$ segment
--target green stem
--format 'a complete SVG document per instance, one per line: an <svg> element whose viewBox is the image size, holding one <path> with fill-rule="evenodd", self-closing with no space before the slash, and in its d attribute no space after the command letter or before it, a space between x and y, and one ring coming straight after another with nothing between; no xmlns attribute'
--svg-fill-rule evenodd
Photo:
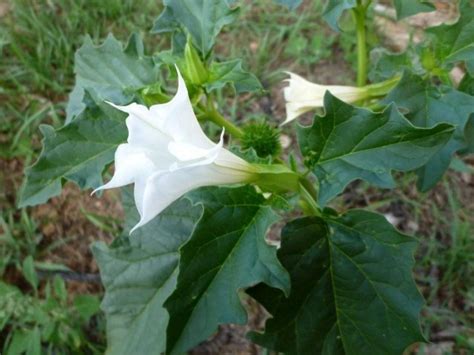
<svg viewBox="0 0 474 355"><path fill-rule="evenodd" d="M205 108L201 105L199 107L203 112L200 118L201 119L210 121L221 127L225 128L226 132L233 136L235 138L242 138L244 132L238 127L229 121L216 110L211 100L208 106L209 107Z"/></svg>
<svg viewBox="0 0 474 355"><path fill-rule="evenodd" d="M321 217L322 215L321 209L318 203L317 202L317 194L312 185L310 181L304 178L300 180L300 191L301 197L307 204L310 209L312 215Z"/></svg>
<svg viewBox="0 0 474 355"><path fill-rule="evenodd" d="M220 127L224 127L227 133L228 133L235 138L241 138L244 134L241 129L228 120L217 111L212 100L212 97L208 96L207 98L208 102L206 107L203 103L197 103L196 107L200 112L197 119L204 121L210 121L214 123Z"/></svg>
<svg viewBox="0 0 474 355"><path fill-rule="evenodd" d="M389 79L382 82L371 84L366 86L365 88L367 91L367 97L370 98L374 98L381 97L386 95L398 84L402 77L397 75L392 78Z"/></svg>
<svg viewBox="0 0 474 355"><path fill-rule="evenodd" d="M357 85L360 87L365 86L367 81L367 68L368 58L367 47L366 24L366 16L367 8L370 3L370 0L365 6L362 2L362 0L357 0L357 7L353 9L353 13L356 24L357 38L357 58L358 62L357 79Z"/></svg>

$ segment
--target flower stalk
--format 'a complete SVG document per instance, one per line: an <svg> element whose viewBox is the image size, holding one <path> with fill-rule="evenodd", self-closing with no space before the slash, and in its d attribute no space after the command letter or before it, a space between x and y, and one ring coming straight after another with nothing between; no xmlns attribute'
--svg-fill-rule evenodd
<svg viewBox="0 0 474 355"><path fill-rule="evenodd" d="M357 0L357 6L352 11L354 19L356 24L357 42L357 85L360 87L365 86L367 82L367 67L368 61L367 42L366 23L366 19L367 9L371 2L370 0L364 5L362 0Z"/></svg>
<svg viewBox="0 0 474 355"><path fill-rule="evenodd" d="M205 112L203 118L214 123L219 126L224 128L226 131L228 133L235 138L239 139L243 137L244 134L242 130L224 117L217 111L212 103L207 107L209 107Z"/></svg>
<svg viewBox="0 0 474 355"><path fill-rule="evenodd" d="M309 181L305 179L300 180L299 190L301 198L308 210L308 214L315 216L321 217L322 213L321 209L317 201L317 196L315 192L313 187Z"/></svg>

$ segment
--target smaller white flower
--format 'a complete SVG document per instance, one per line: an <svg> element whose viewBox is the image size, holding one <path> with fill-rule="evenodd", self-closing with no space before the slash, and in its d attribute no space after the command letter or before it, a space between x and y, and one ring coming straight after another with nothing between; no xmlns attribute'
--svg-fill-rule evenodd
<svg viewBox="0 0 474 355"><path fill-rule="evenodd" d="M150 221L173 202L186 193L198 187L240 183L252 180L254 169L250 164L223 148L223 131L219 143L215 144L204 134L193 111L184 80L178 70L178 89L176 95L167 103L149 107L133 103L127 106L119 106L109 103L114 107L129 114L125 122L129 132L127 143L119 145L115 154L115 172L113 178L107 183L94 191L119 187L134 183L135 203L141 218L132 231Z"/></svg>
<svg viewBox="0 0 474 355"><path fill-rule="evenodd" d="M290 78L285 80L289 82L289 86L284 88L284 95L286 102L286 108L287 116L284 124L288 123L304 113L316 108L324 107L324 96L327 91L341 100L347 103L352 103L365 98L367 93L366 88L360 88L347 86L325 85L321 85L310 82L298 75L290 72L288 72Z"/></svg>

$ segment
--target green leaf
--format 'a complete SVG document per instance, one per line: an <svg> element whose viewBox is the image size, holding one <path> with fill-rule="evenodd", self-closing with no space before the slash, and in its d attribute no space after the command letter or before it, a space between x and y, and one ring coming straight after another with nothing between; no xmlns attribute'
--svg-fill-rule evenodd
<svg viewBox="0 0 474 355"><path fill-rule="evenodd" d="M424 12L430 12L436 9L434 5L428 1L424 0L393 0L394 5L397 13L397 17L399 20L419 13Z"/></svg>
<svg viewBox="0 0 474 355"><path fill-rule="evenodd" d="M418 319L423 301L412 278L413 254L416 244L414 239L398 232L381 215L359 210L353 210L340 217L328 217L324 220L316 217L308 217L296 220L287 225L282 232L282 245L277 256L291 275L292 291L288 299L282 293L265 285L260 285L250 290L250 294L265 306L274 318L267 321L264 334L253 333L250 338L258 344L286 354L388 354L399 355L412 343L424 340L421 333Z"/></svg>
<svg viewBox="0 0 474 355"><path fill-rule="evenodd" d="M271 164L273 159L271 155L264 157L259 157L254 148L243 149L239 146L235 145L229 147L229 150L236 155L245 160L251 163L260 164Z"/></svg>
<svg viewBox="0 0 474 355"><path fill-rule="evenodd" d="M474 76L474 59L466 61L466 67L468 71L470 74L470 75Z"/></svg>
<svg viewBox="0 0 474 355"><path fill-rule="evenodd" d="M205 57L209 54L215 43L215 39L223 27L235 21L239 13L239 8L231 9L226 1L218 0L163 0L165 8L154 24L152 32L157 33L171 32L175 36L182 36L182 30L184 29L190 34L194 44Z"/></svg>
<svg viewBox="0 0 474 355"><path fill-rule="evenodd" d="M100 311L100 302L98 297L94 295L89 295L85 294L83 295L76 295L74 299L74 306L79 315L86 321L90 320L89 319Z"/></svg>
<svg viewBox="0 0 474 355"><path fill-rule="evenodd" d="M51 126L44 125L40 127L44 137L43 142L43 150L37 162L31 167L26 169L26 178L20 194L19 206L22 207L40 204L45 202L50 198L60 194L63 181L68 180L77 183L82 189L95 188L103 184L101 175L105 167L113 161L115 151L118 145L126 140L127 134L125 123L124 114L104 103L98 104L87 94L85 98L87 108L69 124L55 131Z"/></svg>
<svg viewBox="0 0 474 355"><path fill-rule="evenodd" d="M39 282L37 273L36 272L34 264L34 260L32 256L28 255L23 261L22 266L22 272L25 278L32 287L36 290L38 287Z"/></svg>
<svg viewBox="0 0 474 355"><path fill-rule="evenodd" d="M107 100L119 104L127 104L133 101L137 101L137 91L143 87L155 83L158 79L158 67L151 58L144 55L143 44L139 35L133 34L125 48L110 34L101 46L94 46L90 37L86 37L84 44L77 51L75 55L75 64L76 84L70 96L67 108L67 123L72 120L85 109L84 94L85 89L91 93L100 100Z"/></svg>
<svg viewBox="0 0 474 355"><path fill-rule="evenodd" d="M474 96L474 76L472 76L468 73L466 73L463 78L459 85L458 90L472 96Z"/></svg>
<svg viewBox="0 0 474 355"><path fill-rule="evenodd" d="M274 0L275 2L279 4L287 7L291 10L296 9L302 2L302 0Z"/></svg>
<svg viewBox="0 0 474 355"><path fill-rule="evenodd" d="M465 148L460 151L460 154L474 154L474 114L471 114L466 125L465 130L465 140L467 144Z"/></svg>
<svg viewBox="0 0 474 355"><path fill-rule="evenodd" d="M418 171L419 179L419 188L423 191L430 189L439 181L448 168L454 153L466 148L465 128L470 116L474 111L474 97L446 86L435 87L429 80L425 80L420 76L406 72L399 83L382 102L387 104L392 102L407 111L406 116L415 126L430 128L440 123L448 123L456 127L455 131L448 143L443 148L433 155L423 168Z"/></svg>
<svg viewBox="0 0 474 355"><path fill-rule="evenodd" d="M298 126L298 139L301 151L305 157L307 165L312 168L319 181L320 186L319 195L320 204L324 205L343 190L347 184L356 179L363 179L370 183L383 188L391 188L395 187L391 171L410 171L423 165L448 141L452 134L454 128L447 124L440 124L432 128L416 128L393 106L388 107L385 111L378 113L346 104L333 96L328 92L325 97L325 106L326 116L322 117L316 116L312 126L306 127Z"/></svg>
<svg viewBox="0 0 474 355"><path fill-rule="evenodd" d="M13 332L12 336L11 341L5 354L12 355L18 355L22 354L31 355L41 355L42 351L41 346L41 335L40 331L38 327L35 327L31 329L18 329Z"/></svg>
<svg viewBox="0 0 474 355"><path fill-rule="evenodd" d="M65 303L67 302L68 294L66 287L66 284L64 280L61 276L57 275L56 275L53 280L53 286L56 297L61 301Z"/></svg>
<svg viewBox="0 0 474 355"><path fill-rule="evenodd" d="M205 86L209 92L223 88L227 84L231 84L237 93L261 91L263 88L256 76L242 69L242 61L239 59L222 62L213 62L210 67L209 72L209 77Z"/></svg>
<svg viewBox="0 0 474 355"><path fill-rule="evenodd" d="M328 0L328 1L323 13L323 18L334 30L339 31L338 22L344 11L349 9L356 8L357 4L356 0Z"/></svg>
<svg viewBox="0 0 474 355"><path fill-rule="evenodd" d="M202 215L202 206L193 206L188 199L181 199L173 204L150 222L129 236L122 236L120 242L108 247L102 243L96 243L93 247L93 252L99 266L103 283L106 291L102 306L107 318L108 353L115 355L126 354L162 354L166 349L166 330L169 316L163 304L175 287L178 270L179 256L178 249L190 236L196 223ZM128 224L137 223L138 217L134 207L133 210L127 210ZM126 205L130 205L129 201L134 198L129 193L125 195Z"/></svg>
<svg viewBox="0 0 474 355"><path fill-rule="evenodd" d="M371 51L371 68L369 74L369 79L373 82L380 82L391 78L396 75L400 75L407 69L414 70L414 59L409 51L406 51L402 53L392 53L383 48L377 48ZM415 69L421 70L421 68L417 68Z"/></svg>
<svg viewBox="0 0 474 355"><path fill-rule="evenodd" d="M350 9L354 8L358 5L356 0L328 0L326 7L323 13L323 17L328 24L335 30L339 30L338 22L344 11ZM397 18L400 19L422 12L427 12L435 10L435 6L424 0L393 0L397 14Z"/></svg>
<svg viewBox="0 0 474 355"><path fill-rule="evenodd" d="M6 283L0 280L0 331L3 331L4 327L10 322L11 317L15 316L17 309L16 304L22 301L23 295L21 291L16 287Z"/></svg>
<svg viewBox="0 0 474 355"><path fill-rule="evenodd" d="M177 288L165 304L170 314L167 338L167 352L173 354L182 354L215 332L219 324L229 323L244 324L247 320L246 312L239 299L239 290L249 287L261 282L289 293L289 276L277 260L275 248L268 245L265 240L265 235L270 226L278 219L270 206L265 205L265 199L250 186L235 188L203 188L189 195L194 201L203 203L205 211L190 240L181 250L180 270Z"/></svg>
<svg viewBox="0 0 474 355"><path fill-rule="evenodd" d="M474 7L470 5L469 0L462 0L459 6L460 17L457 23L450 25L442 25L427 29L427 32L435 36L435 41L433 44L436 58L445 64L453 64L461 61L472 62L474 57Z"/></svg>

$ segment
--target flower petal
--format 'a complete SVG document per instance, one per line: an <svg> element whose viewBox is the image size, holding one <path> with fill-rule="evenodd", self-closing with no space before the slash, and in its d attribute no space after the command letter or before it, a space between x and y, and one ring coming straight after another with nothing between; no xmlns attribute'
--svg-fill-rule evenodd
<svg viewBox="0 0 474 355"><path fill-rule="evenodd" d="M182 165L188 167L199 165L203 165L212 163L218 156L220 151L223 147L224 135L225 131L224 128L221 134L219 143L214 145L211 149L204 149L197 147L194 145L183 142L170 142L168 146L169 152L177 158L180 162L185 162L187 163Z"/></svg>
<svg viewBox="0 0 474 355"><path fill-rule="evenodd" d="M184 142L191 144L203 149L211 149L215 144L204 134L194 113L185 83L177 67L176 69L178 74L178 88L175 96L167 103L150 106L150 110L154 116L159 117L160 128L163 132L174 138L175 141Z"/></svg>
<svg viewBox="0 0 474 355"><path fill-rule="evenodd" d="M129 144L120 144L115 153L115 171L113 177L109 182L93 191L92 195L99 190L121 187L135 182L141 178L149 176L157 169L154 163L142 149L133 146Z"/></svg>
<svg viewBox="0 0 474 355"><path fill-rule="evenodd" d="M144 120L134 115L131 115L127 118L126 123L129 133L128 137L127 142L133 145L138 146L146 147L147 149L159 151L166 151L168 145L172 138L166 135L157 128L150 124L148 120Z"/></svg>
<svg viewBox="0 0 474 355"><path fill-rule="evenodd" d="M172 203L186 193L199 187L240 183L244 182L250 177L249 173L219 166L215 164L202 165L184 169L180 169L176 171L167 173L158 173L154 174L147 180L143 198L143 212L140 222L131 230L133 231L151 220Z"/></svg>
<svg viewBox="0 0 474 355"><path fill-rule="evenodd" d="M347 103L352 103L364 97L366 89L348 86L326 85L321 85L310 82L298 75L290 72L288 72L290 78L286 80L290 85L284 88L284 95L286 102L287 100L286 107L287 117L285 121L282 125L287 123L293 120L302 114L316 108L324 107L324 96L327 91L341 100Z"/></svg>
<svg viewBox="0 0 474 355"><path fill-rule="evenodd" d="M322 97L323 99L326 89L321 85L315 84L310 82L298 75L290 72L288 72L290 78L286 80L290 85L284 88L284 96L286 101L294 101L298 102L303 101L318 101L323 104Z"/></svg>

